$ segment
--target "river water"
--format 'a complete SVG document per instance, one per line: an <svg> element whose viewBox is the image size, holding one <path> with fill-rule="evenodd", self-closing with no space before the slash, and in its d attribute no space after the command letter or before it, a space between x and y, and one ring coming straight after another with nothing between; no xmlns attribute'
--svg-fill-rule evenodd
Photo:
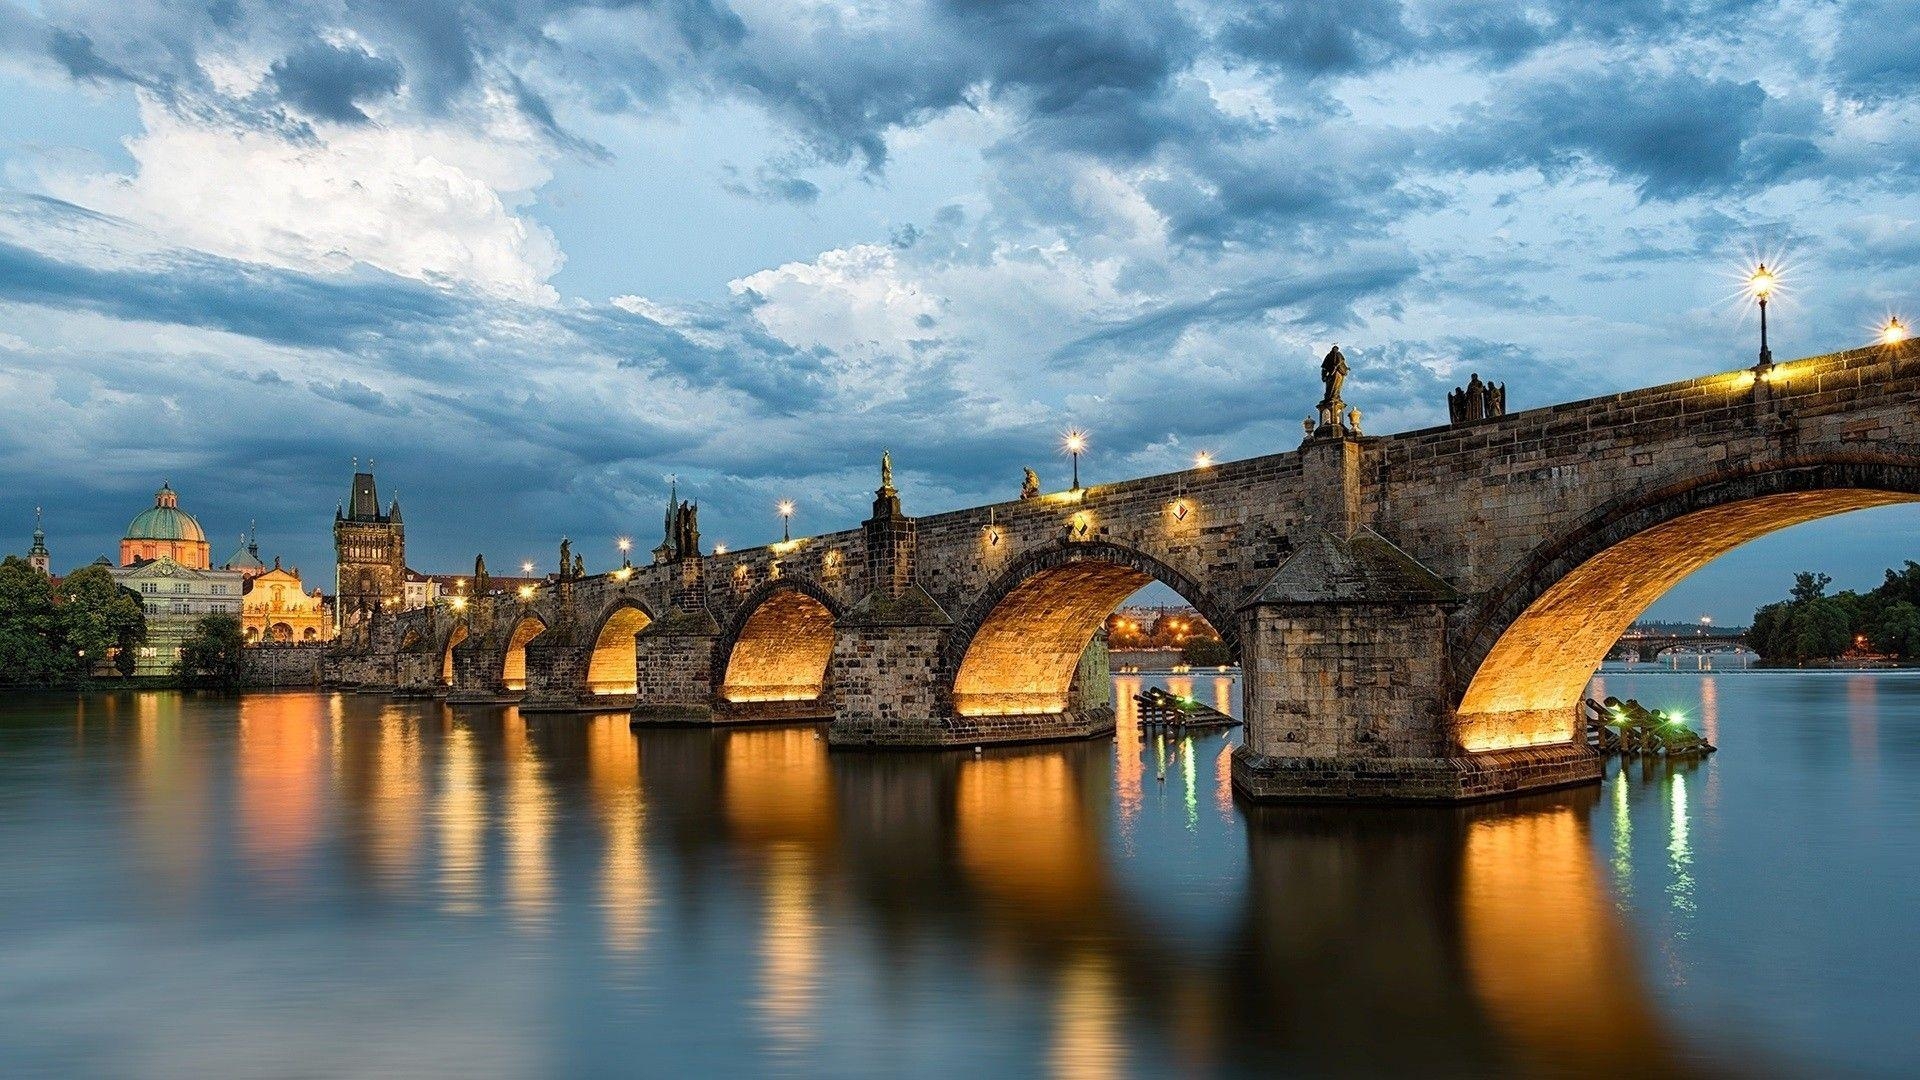
<svg viewBox="0 0 1920 1080"><path fill-rule="evenodd" d="M1642 672L1605 672L1603 692L1684 710L1724 751L1701 764L1615 766L1601 786L1498 804L1436 810L1241 808L1231 799L1226 762L1237 732L1164 741L1122 726L1112 741L970 754L829 754L814 728L630 731L623 716L523 718L514 710L319 694L15 696L0 701L0 1074L22 1076L1057 1075L1917 1075L1912 1018L1920 995L1920 677L1906 674ZM1209 674L1172 688L1234 706L1238 685Z"/></svg>

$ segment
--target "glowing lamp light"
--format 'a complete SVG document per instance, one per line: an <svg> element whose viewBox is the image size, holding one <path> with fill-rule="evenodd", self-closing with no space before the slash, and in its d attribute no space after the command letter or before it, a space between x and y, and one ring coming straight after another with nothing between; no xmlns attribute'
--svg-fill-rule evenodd
<svg viewBox="0 0 1920 1080"><path fill-rule="evenodd" d="M1194 467L1197 469L1204 469L1211 468L1215 462L1215 456L1213 452L1204 450L1197 453L1194 460Z"/></svg>
<svg viewBox="0 0 1920 1080"><path fill-rule="evenodd" d="M631 550L632 542L630 538L624 537L620 537L617 542L618 549L623 553Z"/></svg>
<svg viewBox="0 0 1920 1080"><path fill-rule="evenodd" d="M1764 300L1771 294L1778 282L1777 275L1762 262L1758 264L1749 276L1747 286L1749 293L1759 300Z"/></svg>
<svg viewBox="0 0 1920 1080"><path fill-rule="evenodd" d="M783 536L783 542L791 541L790 530L790 520L795 510L795 504L790 500L783 499L778 502L776 509L782 520Z"/></svg>
<svg viewBox="0 0 1920 1080"><path fill-rule="evenodd" d="M714 553L717 555L724 555L727 551L727 546L723 543L717 543L714 547Z"/></svg>
<svg viewBox="0 0 1920 1080"><path fill-rule="evenodd" d="M464 610L467 606L467 599L463 596L457 596L452 599L451 604L454 610Z"/></svg>
<svg viewBox="0 0 1920 1080"><path fill-rule="evenodd" d="M535 591L533 585L521 585L518 590L519 597L523 600L527 600L532 598Z"/></svg>
<svg viewBox="0 0 1920 1080"><path fill-rule="evenodd" d="M622 581L628 580L632 576L632 571L630 567L623 567L614 572L612 576L617 580Z"/></svg>
<svg viewBox="0 0 1920 1080"><path fill-rule="evenodd" d="M534 570L534 564L531 560L523 561L521 568L524 574L532 574Z"/></svg>
<svg viewBox="0 0 1920 1080"><path fill-rule="evenodd" d="M1080 429L1070 429L1062 435L1062 445L1065 452L1073 459L1073 474L1072 489L1076 491L1080 489L1078 473L1078 463L1080 455L1084 452L1088 444L1088 435Z"/></svg>
<svg viewBox="0 0 1920 1080"><path fill-rule="evenodd" d="M1880 331L1880 340L1883 345L1897 345L1905 341L1910 335L1910 328L1897 316L1890 316Z"/></svg>

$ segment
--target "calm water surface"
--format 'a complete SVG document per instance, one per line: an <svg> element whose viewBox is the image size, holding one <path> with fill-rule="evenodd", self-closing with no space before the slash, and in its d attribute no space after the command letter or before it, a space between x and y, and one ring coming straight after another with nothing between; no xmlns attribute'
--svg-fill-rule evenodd
<svg viewBox="0 0 1920 1080"><path fill-rule="evenodd" d="M1226 779L1232 736L1144 740L1126 722L1114 741L981 754L831 754L811 727L629 732L624 716L521 718L516 711L335 695L10 697L0 704L0 1071L9 1076L609 1075L1138 1075L1143 1074L1916 1075L1920 1066L1912 1019L1920 994L1920 678L1908 674L1606 673L1604 692L1687 710L1724 752L1699 765L1616 767L1599 787L1460 811L1314 810L1236 807ZM1173 688L1234 705L1238 686L1208 675Z"/></svg>

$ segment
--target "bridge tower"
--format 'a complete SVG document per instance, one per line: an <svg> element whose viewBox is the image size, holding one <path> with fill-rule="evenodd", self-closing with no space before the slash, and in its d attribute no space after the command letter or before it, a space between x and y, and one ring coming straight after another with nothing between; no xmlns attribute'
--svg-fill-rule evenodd
<svg viewBox="0 0 1920 1080"><path fill-rule="evenodd" d="M403 601L406 564L403 520L397 496L382 514L370 458L367 471L355 471L348 500L337 511L333 530L336 553L336 626L343 626L356 617L369 616L378 611L397 609Z"/></svg>

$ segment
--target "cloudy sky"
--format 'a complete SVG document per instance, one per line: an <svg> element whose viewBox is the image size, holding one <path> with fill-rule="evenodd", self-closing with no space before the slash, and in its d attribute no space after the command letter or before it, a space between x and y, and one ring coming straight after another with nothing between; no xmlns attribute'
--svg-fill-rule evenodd
<svg viewBox="0 0 1920 1080"><path fill-rule="evenodd" d="M404 503L413 564L431 570L549 555L563 532L600 567L622 533L655 543L668 473L702 501L705 536L741 547L775 536L774 500L795 498L802 531L847 527L864 516L880 447L893 448L911 513L1010 496L1026 463L1060 482L1057 434L1071 423L1093 431L1092 481L1180 467L1199 448L1236 458L1290 448L1317 392L1316 358L1338 340L1356 366L1349 392L1377 433L1444 421L1444 392L1475 370L1505 381L1517 409L1751 364L1755 319L1734 298L1743 259L1778 254L1793 286L1777 307L1775 350L1782 358L1861 344L1885 313L1916 303L1920 262L1920 3L1388 0L1286 3L537 0L0 0L0 548L23 551L39 503L62 569L103 554L166 478L226 553L252 518L264 547L330 579L330 521L357 454ZM1900 508L1792 530L1724 559L1656 606L1655 614L1743 621L1804 565L1862 587L1909 555L1920 514Z"/></svg>

